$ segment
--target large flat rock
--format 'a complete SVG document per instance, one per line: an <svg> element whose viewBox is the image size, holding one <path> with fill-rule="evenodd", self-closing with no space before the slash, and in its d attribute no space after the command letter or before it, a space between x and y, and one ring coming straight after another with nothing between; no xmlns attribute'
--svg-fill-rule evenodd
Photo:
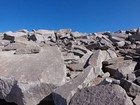
<svg viewBox="0 0 140 105"><path fill-rule="evenodd" d="M49 90L50 92L51 87L47 85L47 84L56 86L60 86L64 84L65 83L66 75L66 71L63 58L58 48L56 47L47 47L41 49L40 53L36 54L28 55L30 54L17 55L13 55L14 51L10 51L0 52L0 77L2 82L0 82L0 98L4 99L8 101L17 103L19 105L35 105L39 103L40 99L42 99L47 96L46 92ZM16 98L19 100L21 100L20 103L14 99L14 101L12 97ZM16 89L18 90L19 88L18 94L23 94L19 96L18 97L17 93ZM12 91L12 95L10 95L7 100L7 97ZM8 84L4 87L3 89L3 84ZM8 88L9 92L2 92L7 90ZM29 98L25 98L28 94ZM42 87L42 84L46 84L45 85ZM11 81L13 82L8 82ZM30 90L31 92L28 91ZM38 92L37 94L35 93Z"/></svg>

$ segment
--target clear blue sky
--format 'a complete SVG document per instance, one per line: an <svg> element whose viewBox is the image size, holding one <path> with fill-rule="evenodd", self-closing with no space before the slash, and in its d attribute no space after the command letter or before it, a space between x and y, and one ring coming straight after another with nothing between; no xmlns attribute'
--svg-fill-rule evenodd
<svg viewBox="0 0 140 105"><path fill-rule="evenodd" d="M120 29L132 29L138 27L140 27L140 0L0 0L0 30L1 32L6 31L10 31L8 30L15 31L21 29L26 29L30 30L35 29L54 29L56 30L64 28L70 28L74 30L72 31L77 31L90 33L91 32L108 31L108 30L112 31L116 31Z"/></svg>

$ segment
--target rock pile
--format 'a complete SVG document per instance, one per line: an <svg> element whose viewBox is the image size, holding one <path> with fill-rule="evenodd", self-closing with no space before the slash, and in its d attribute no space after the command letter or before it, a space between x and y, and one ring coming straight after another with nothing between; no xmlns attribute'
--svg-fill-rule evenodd
<svg viewBox="0 0 140 105"><path fill-rule="evenodd" d="M70 29L62 29L57 31L53 30L33 30L30 32L27 30L20 30L16 32L8 32L0 33L0 100L0 105L7 105L47 105L140 105L139 99L140 97L140 28L136 29L130 30L121 30L113 33L109 32L101 32L89 34L85 33L74 32Z"/></svg>

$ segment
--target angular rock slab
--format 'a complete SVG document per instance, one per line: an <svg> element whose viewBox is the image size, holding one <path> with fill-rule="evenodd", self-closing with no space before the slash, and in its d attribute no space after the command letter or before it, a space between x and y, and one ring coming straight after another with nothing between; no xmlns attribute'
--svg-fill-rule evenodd
<svg viewBox="0 0 140 105"><path fill-rule="evenodd" d="M123 60L121 61L115 62L114 64L106 66L105 69L105 71L109 72L112 76L115 76L113 77L117 79L126 78L128 74L131 74L134 70L137 64L138 63L130 60Z"/></svg>
<svg viewBox="0 0 140 105"><path fill-rule="evenodd" d="M100 76L101 75L103 74L102 67L102 62L113 58L117 57L116 53L114 51L110 50L105 51L99 50L95 50L97 51L94 51L92 55L89 57L88 64L95 68L96 69L98 69L96 71L100 72Z"/></svg>
<svg viewBox="0 0 140 105"><path fill-rule="evenodd" d="M65 84L64 85L59 87L60 88L55 89L52 94L53 94L53 97L55 105L69 105L70 100L74 94L75 94L79 87L80 89L86 86L91 80L95 78L96 74L94 73L96 73L96 69L92 68L94 67L88 66L85 70L76 77L69 82ZM77 105L76 103L75 105Z"/></svg>
<svg viewBox="0 0 140 105"><path fill-rule="evenodd" d="M9 102L14 102L18 104L19 105L35 105L39 103L42 99L46 97L52 88L48 85L46 84L49 84L57 86L63 85L65 83L66 75L66 71L63 59L60 52L58 48L54 47L47 47L42 49L41 48L41 52L37 54L33 54L31 55L27 54L21 55L13 55L14 52L12 51L4 52L0 52L0 79L0 98L4 99ZM7 82L8 80L8 84Z"/></svg>
<svg viewBox="0 0 140 105"><path fill-rule="evenodd" d="M90 87L86 88L81 90L75 94L71 101L70 105L133 105L132 101L130 99L127 95L123 88L122 88L118 85L98 85L100 86Z"/></svg>

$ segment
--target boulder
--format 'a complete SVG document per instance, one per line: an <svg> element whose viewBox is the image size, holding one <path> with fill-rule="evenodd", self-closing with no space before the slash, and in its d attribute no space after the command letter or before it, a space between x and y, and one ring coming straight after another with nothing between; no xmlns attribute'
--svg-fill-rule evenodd
<svg viewBox="0 0 140 105"><path fill-rule="evenodd" d="M25 48L26 46L26 44L24 43L12 43L6 46L1 50L6 51L16 50L21 48Z"/></svg>
<svg viewBox="0 0 140 105"><path fill-rule="evenodd" d="M10 41L8 40L0 40L0 46L6 46L10 44Z"/></svg>
<svg viewBox="0 0 140 105"><path fill-rule="evenodd" d="M112 35L109 39L114 43L122 41L125 41L125 39L113 36Z"/></svg>
<svg viewBox="0 0 140 105"><path fill-rule="evenodd" d="M83 35L83 33L77 32L71 32L71 35L75 38L82 37Z"/></svg>
<svg viewBox="0 0 140 105"><path fill-rule="evenodd" d="M75 60L76 61L80 59L80 57L75 55L72 53L68 53L68 54L64 56L64 60L66 61L70 61L71 59L71 61Z"/></svg>
<svg viewBox="0 0 140 105"><path fill-rule="evenodd" d="M15 32L15 33L10 31L9 32L5 32L3 38L4 40L8 40L12 42L15 42L15 39L19 37L27 37L28 33L22 32Z"/></svg>
<svg viewBox="0 0 140 105"><path fill-rule="evenodd" d="M84 89L78 91L73 97L70 103L70 105L133 105L132 101L130 99L127 95L123 88L122 88L118 85L100 85L98 86L88 87Z"/></svg>
<svg viewBox="0 0 140 105"><path fill-rule="evenodd" d="M111 41L106 37L101 37L103 38L99 38L99 42L98 42L100 47L96 49L99 49L106 50L110 48L110 49L114 50L114 48Z"/></svg>
<svg viewBox="0 0 140 105"><path fill-rule="evenodd" d="M101 76L103 74L102 69L102 63L103 61L111 59L117 57L115 52L110 50L104 51L100 50L96 50L96 52L95 50L91 56L90 56L88 60L88 64L97 69L97 71L101 73Z"/></svg>
<svg viewBox="0 0 140 105"><path fill-rule="evenodd" d="M30 36L29 39L30 40L40 43L44 42L45 44L45 40L42 35L38 34L34 34Z"/></svg>
<svg viewBox="0 0 140 105"><path fill-rule="evenodd" d="M87 60L88 60L92 53L91 51L82 46L78 46L74 45L72 47L75 55L79 55L81 57L78 61L79 63L83 63L86 64ZM77 53L76 54L76 52L77 52Z"/></svg>
<svg viewBox="0 0 140 105"><path fill-rule="evenodd" d="M10 32L5 32L3 38L4 40L8 40L12 42L14 42L15 38L15 35L14 37L13 32L9 31Z"/></svg>
<svg viewBox="0 0 140 105"><path fill-rule="evenodd" d="M125 41L119 41L121 42L116 42L115 45L119 47L123 47L125 45Z"/></svg>
<svg viewBox="0 0 140 105"><path fill-rule="evenodd" d="M91 51L96 50L94 49L99 49L100 48L100 44L98 43L92 43L84 46Z"/></svg>
<svg viewBox="0 0 140 105"><path fill-rule="evenodd" d="M127 74L131 74L134 70L137 64L138 63L130 60L122 60L124 61L119 61L111 65L105 66L104 69L105 72L109 72L114 78L119 79L126 78L127 76Z"/></svg>
<svg viewBox="0 0 140 105"><path fill-rule="evenodd" d="M104 66L105 65L106 67L106 65L110 65L120 62L124 61L124 57L115 57L113 58L102 62Z"/></svg>
<svg viewBox="0 0 140 105"><path fill-rule="evenodd" d="M42 29L40 30L38 30L33 33L29 36L29 40L36 41L37 43L41 43L42 42L47 43L47 41L51 41L56 42L56 40L55 31L44 30Z"/></svg>
<svg viewBox="0 0 140 105"><path fill-rule="evenodd" d="M66 68L64 64L63 58L58 48L56 47L46 47L41 49L40 53L36 54L29 55L29 54L20 55L16 55L12 54L15 52L11 51L5 52L0 52L0 79L0 98L5 100L8 102L13 102L19 105L35 105L39 103L43 98L47 97L56 86L60 86L64 84L65 84L66 78Z"/></svg>
<svg viewBox="0 0 140 105"><path fill-rule="evenodd" d="M94 73L96 72L95 69L92 68L94 67L88 66L85 70L76 77L69 82L60 87L55 89L52 94L53 94L53 97L55 105L69 105L70 100L74 94L75 94L78 88L82 88L86 86L92 79L94 79L96 74ZM76 103L75 105L77 105Z"/></svg>
<svg viewBox="0 0 140 105"><path fill-rule="evenodd" d="M136 80L136 75L133 73L129 74L127 74L127 80L132 81L132 82Z"/></svg>
<svg viewBox="0 0 140 105"><path fill-rule="evenodd" d="M139 27L136 31L136 34L140 35L140 29Z"/></svg>
<svg viewBox="0 0 140 105"><path fill-rule="evenodd" d="M139 27L136 31L136 33L131 35L129 38L130 40L139 41L140 39L140 29Z"/></svg>
<svg viewBox="0 0 140 105"><path fill-rule="evenodd" d="M36 45L27 44L26 47L22 47L17 49L16 50L15 54L35 54L40 52L40 47Z"/></svg>
<svg viewBox="0 0 140 105"><path fill-rule="evenodd" d="M116 37L124 39L128 38L128 34L124 33L111 33L112 38L113 37Z"/></svg>
<svg viewBox="0 0 140 105"><path fill-rule="evenodd" d="M112 59L117 57L116 53L110 50L107 51L97 50L96 51L95 50L89 59L88 64L89 64L94 67L95 66L97 66L102 67L102 62L104 61L108 61L106 60Z"/></svg>
<svg viewBox="0 0 140 105"><path fill-rule="evenodd" d="M37 34L49 36L54 35L55 31L51 30L47 30L41 29L34 32Z"/></svg>
<svg viewBox="0 0 140 105"><path fill-rule="evenodd" d="M68 34L71 34L72 30L73 29L61 29L56 33L59 33L61 35L62 34L66 34L64 35Z"/></svg>

